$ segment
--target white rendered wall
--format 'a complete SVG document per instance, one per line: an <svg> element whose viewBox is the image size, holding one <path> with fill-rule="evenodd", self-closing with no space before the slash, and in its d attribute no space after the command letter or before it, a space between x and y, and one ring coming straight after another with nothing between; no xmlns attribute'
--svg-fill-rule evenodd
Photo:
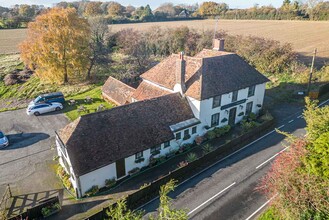
<svg viewBox="0 0 329 220"><path fill-rule="evenodd" d="M233 92L221 95L221 105L215 108L212 107L213 102L213 98L206 99L201 101L200 106L199 114L200 114L199 120L201 121L200 129L198 131L199 134L202 135L206 132L205 126L211 127L211 118L213 114L220 113L219 125L216 127L220 127L228 124L229 114L230 109L236 108L236 116L235 123L240 122L243 118L244 115L238 116L241 112L245 113L247 103L253 102L252 112L257 114L261 108L256 105L260 105L263 106L263 103L265 91L265 83L255 86L255 93L252 97L248 97L248 88L240 89L238 92L238 96L237 101L247 99L245 103L240 104L224 110L221 110L221 106L222 106L232 103L232 96ZM225 118L228 120L225 122L221 122Z"/></svg>
<svg viewBox="0 0 329 220"><path fill-rule="evenodd" d="M68 156L66 149L64 147L65 152L63 152L57 139L56 137L56 144L57 152L59 157L59 161L60 165L64 168L67 173L70 174L70 180L72 184L72 186L74 190L79 189L77 182L77 178L76 177L74 171L72 167L72 165ZM63 160L67 160L66 161L69 167L69 170L67 170L64 164ZM66 153L66 157L65 155L64 153Z"/></svg>
<svg viewBox="0 0 329 220"><path fill-rule="evenodd" d="M113 164L108 165L96 170L89 173L83 175L78 178L80 178L81 190L82 194L84 195L85 192L89 190L92 186L96 185L100 188L105 186L105 180L108 179L116 178L116 167L115 163L111 163Z"/></svg>

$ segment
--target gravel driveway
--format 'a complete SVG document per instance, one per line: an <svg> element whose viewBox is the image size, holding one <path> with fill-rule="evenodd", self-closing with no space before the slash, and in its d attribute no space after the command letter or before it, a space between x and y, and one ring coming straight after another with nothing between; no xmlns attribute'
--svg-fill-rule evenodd
<svg viewBox="0 0 329 220"><path fill-rule="evenodd" d="M8 136L10 144L7 148L0 149L0 196L2 195L7 184L10 184L14 196L40 192L44 192L62 188L60 181L56 177L53 171L54 165L53 156L56 155L55 140L55 130L62 128L69 122L65 116L61 112L43 115L37 117L33 116L27 116L25 109L10 111L0 113L0 129Z"/></svg>

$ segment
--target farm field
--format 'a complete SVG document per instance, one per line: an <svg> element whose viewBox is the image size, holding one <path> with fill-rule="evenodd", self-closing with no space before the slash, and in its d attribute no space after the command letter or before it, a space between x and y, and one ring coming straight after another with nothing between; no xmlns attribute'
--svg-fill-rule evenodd
<svg viewBox="0 0 329 220"><path fill-rule="evenodd" d="M291 43L295 51L296 51L302 56L311 56L314 48L318 48L318 58L329 58L329 36L328 29L329 21L272 21L250 20L220 20L218 24L218 30L224 30L231 34L251 35L273 39L285 43ZM154 26L169 27L174 27L187 26L191 28L202 30L213 30L215 25L215 20L197 20L193 21L186 21L166 22L148 23L126 24L111 25L110 28L112 32L116 32L124 28L132 28L140 30L144 30ZM18 52L17 46L25 37L26 33L26 29L18 29L16 30L0 30L0 54Z"/></svg>

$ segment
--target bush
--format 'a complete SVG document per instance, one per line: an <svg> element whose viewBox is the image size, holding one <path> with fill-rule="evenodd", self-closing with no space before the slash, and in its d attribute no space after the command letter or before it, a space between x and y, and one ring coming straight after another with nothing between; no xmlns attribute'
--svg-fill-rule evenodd
<svg viewBox="0 0 329 220"><path fill-rule="evenodd" d="M115 185L116 182L114 178L110 178L112 179L106 179L105 182L105 186L109 188Z"/></svg>
<svg viewBox="0 0 329 220"><path fill-rule="evenodd" d="M63 180L63 182L64 186L68 189L71 189L72 188L72 184L70 180L70 176L68 175L66 175Z"/></svg>
<svg viewBox="0 0 329 220"><path fill-rule="evenodd" d="M89 190L85 192L86 196L90 196L94 195L99 191L99 187L97 185L93 185L95 186L92 186Z"/></svg>
<svg viewBox="0 0 329 220"><path fill-rule="evenodd" d="M214 130L216 137L220 137L230 131L231 127L230 125L226 125L218 128L215 128Z"/></svg>
<svg viewBox="0 0 329 220"><path fill-rule="evenodd" d="M262 115L260 119L265 121L269 121L273 119L273 117L268 111L263 115Z"/></svg>
<svg viewBox="0 0 329 220"><path fill-rule="evenodd" d="M62 179L64 177L66 173L64 169L61 165L58 165L56 172L57 176L58 176Z"/></svg>
<svg viewBox="0 0 329 220"><path fill-rule="evenodd" d="M209 131L207 133L208 140L209 138L210 140L216 138L216 132L213 130Z"/></svg>
<svg viewBox="0 0 329 220"><path fill-rule="evenodd" d="M198 159L197 155L194 153L189 153L186 158L187 162L189 163L194 161Z"/></svg>
<svg viewBox="0 0 329 220"><path fill-rule="evenodd" d="M257 124L257 123L253 121L251 121L249 122L244 120L243 122L242 120L241 126L244 133L248 132L249 131L258 125Z"/></svg>
<svg viewBox="0 0 329 220"><path fill-rule="evenodd" d="M254 121L255 121L257 117L256 114L252 113L251 112L248 116L249 120Z"/></svg>
<svg viewBox="0 0 329 220"><path fill-rule="evenodd" d="M59 164L56 171L57 176L59 176L62 181L64 186L68 189L71 189L72 188L72 184L70 180L70 175L66 173L65 169Z"/></svg>
<svg viewBox="0 0 329 220"><path fill-rule="evenodd" d="M213 147L209 144L207 144L202 147L203 153L203 155L205 155L209 153L213 150Z"/></svg>

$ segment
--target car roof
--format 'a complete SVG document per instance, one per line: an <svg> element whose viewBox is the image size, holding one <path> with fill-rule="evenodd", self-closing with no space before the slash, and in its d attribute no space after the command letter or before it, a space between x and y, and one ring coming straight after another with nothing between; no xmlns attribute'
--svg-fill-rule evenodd
<svg viewBox="0 0 329 220"><path fill-rule="evenodd" d="M53 93L42 94L39 96L43 97L48 96L60 95L64 95L63 94L62 92L55 92Z"/></svg>

